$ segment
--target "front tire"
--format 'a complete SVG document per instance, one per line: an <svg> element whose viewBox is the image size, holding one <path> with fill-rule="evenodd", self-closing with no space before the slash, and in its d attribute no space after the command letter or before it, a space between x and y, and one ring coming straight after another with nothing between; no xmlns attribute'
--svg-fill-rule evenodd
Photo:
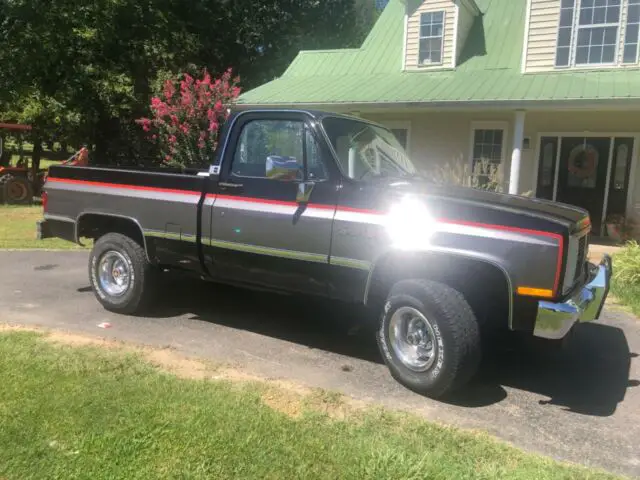
<svg viewBox="0 0 640 480"><path fill-rule="evenodd" d="M150 306L156 290L157 271L147 260L144 248L134 240L122 234L116 233L110 233L101 237L95 242L89 258L89 276L95 296L105 309L117 313L131 315L142 313Z"/></svg>
<svg viewBox="0 0 640 480"><path fill-rule="evenodd" d="M440 398L465 385L477 371L481 358L481 346L480 329L473 312L463 295L458 291L441 283L425 280L405 280L394 285L384 305L377 336L378 344L386 364L394 378L407 388L431 398Z"/></svg>

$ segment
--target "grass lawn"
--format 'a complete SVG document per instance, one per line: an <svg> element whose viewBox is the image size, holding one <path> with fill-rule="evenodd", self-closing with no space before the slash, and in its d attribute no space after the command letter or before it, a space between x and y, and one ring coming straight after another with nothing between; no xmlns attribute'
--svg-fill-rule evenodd
<svg viewBox="0 0 640 480"><path fill-rule="evenodd" d="M0 249L77 249L82 248L75 244L58 239L36 240L36 221L42 218L42 206L10 206L0 205Z"/></svg>
<svg viewBox="0 0 640 480"><path fill-rule="evenodd" d="M613 255L613 275L611 287L611 292L618 304L633 312L638 317L640 317L640 247L633 243L626 246L619 252Z"/></svg>
<svg viewBox="0 0 640 480"><path fill-rule="evenodd" d="M344 408L342 416L330 415L330 410L317 408L329 405L335 410L348 401L335 394L317 392L299 397L299 410L292 409L290 397L281 386L264 382L210 379L218 370L208 365L207 374L195 379L180 378L148 363L148 352L89 346L78 346L79 342L55 343L41 333L0 331L0 478L125 478L129 479L184 478L289 478L498 479L596 479L615 478L607 474L557 463L549 459L527 454L482 434L439 426L414 417L361 407Z"/></svg>

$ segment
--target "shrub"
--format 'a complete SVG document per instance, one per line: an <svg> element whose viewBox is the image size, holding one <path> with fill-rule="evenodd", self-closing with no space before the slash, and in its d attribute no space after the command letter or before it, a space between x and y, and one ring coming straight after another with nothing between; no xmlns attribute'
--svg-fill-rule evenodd
<svg viewBox="0 0 640 480"><path fill-rule="evenodd" d="M505 191L505 184L502 166L494 164L488 160L482 160L476 163L473 170L470 169L468 164L461 159L454 159L454 162L448 162L443 165L439 165L431 169L430 174L431 178L437 183L445 185L456 185L499 192Z"/></svg>
<svg viewBox="0 0 640 480"><path fill-rule="evenodd" d="M613 279L616 284L623 287L640 286L640 244L636 241L630 241L621 250L614 255L615 265L613 275Z"/></svg>
<svg viewBox="0 0 640 480"><path fill-rule="evenodd" d="M150 140L159 146L162 156L161 162L165 165L182 168L198 167L210 164L212 156L217 146L218 134L221 126L228 118L229 108L236 100L240 92L238 77L232 78L232 70L228 69L221 77L214 80L205 69L201 79L196 79L185 73L179 80L167 80L160 96L151 99L151 118L142 118L137 121L148 134Z"/></svg>
<svg viewBox="0 0 640 480"><path fill-rule="evenodd" d="M436 183L443 185L455 185L502 193L508 192L508 182L505 178L504 173L504 168L502 164L496 164L486 159L482 159L475 164L472 171L467 164L462 158L458 158L451 162L436 166L428 171L430 178ZM532 190L521 194L523 196L532 196Z"/></svg>

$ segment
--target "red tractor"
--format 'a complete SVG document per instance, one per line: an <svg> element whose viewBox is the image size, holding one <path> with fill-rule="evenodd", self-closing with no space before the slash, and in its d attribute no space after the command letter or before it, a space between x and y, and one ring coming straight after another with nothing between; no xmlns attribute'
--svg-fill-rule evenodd
<svg viewBox="0 0 640 480"><path fill-rule="evenodd" d="M25 156L21 155L17 162L12 163L11 153L4 148L4 136L0 134L0 203L19 204L29 204L33 202L33 197L40 195L46 172L46 170L41 169L36 172L34 177L34 172ZM7 131L18 136L23 133L31 131L31 125L0 123L0 132Z"/></svg>

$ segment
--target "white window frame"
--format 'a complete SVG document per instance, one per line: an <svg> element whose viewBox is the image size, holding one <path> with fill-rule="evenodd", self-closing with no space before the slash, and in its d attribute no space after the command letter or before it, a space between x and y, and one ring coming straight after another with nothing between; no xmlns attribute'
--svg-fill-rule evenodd
<svg viewBox="0 0 640 480"><path fill-rule="evenodd" d="M418 33L418 41L417 64L418 68L425 68L433 66L439 66L444 65L444 44L446 21L446 10L438 10L432 11L420 12L419 16ZM421 40L425 39L438 38L434 36L423 37L421 36L422 16L429 14L433 15L438 13L442 13L443 18L442 23L442 28L441 43L440 47L441 51L441 57L440 62L421 63L420 60Z"/></svg>
<svg viewBox="0 0 640 480"><path fill-rule="evenodd" d="M398 130L402 129L407 131L407 144L405 149L408 155L411 156L411 121L405 120L396 120L392 121L384 121L380 123L386 127L390 130L394 129L398 129Z"/></svg>
<svg viewBox="0 0 640 480"><path fill-rule="evenodd" d="M572 37L573 46L571 63L573 66L585 68L586 67L615 65L618 63L618 59L621 37L623 30L621 25L623 8L625 8L625 0L620 0L618 22L616 23L591 24L582 26L579 23L579 18L583 0L576 0L577 8L574 14L574 23L573 27L574 31ZM615 27L617 25L617 32L614 51L613 60L612 62L591 63L576 64L576 56L578 45L578 37L581 29L587 29Z"/></svg>
<svg viewBox="0 0 640 480"><path fill-rule="evenodd" d="M626 16L625 14L624 32L621 32L621 36L620 40L622 51L620 52L620 56L619 61L621 65L634 65L638 64L640 52L640 26L638 36L636 39L636 54L635 58L633 62L624 62L624 51L627 44L627 29L629 25L628 19L629 17L629 9L632 3L628 0L625 2ZM638 3L634 3L634 5L638 5Z"/></svg>
<svg viewBox="0 0 640 480"><path fill-rule="evenodd" d="M468 165L473 172L474 162L475 132L478 130L502 130L503 132L501 157L500 160L500 165L507 166L505 162L507 158L507 153L506 155L508 144L507 140L508 134L508 122L504 121L476 121L471 123L469 146L469 150Z"/></svg>
<svg viewBox="0 0 640 480"><path fill-rule="evenodd" d="M558 23L556 27L556 37L554 55L554 68L559 70L566 69L587 69L595 67L611 67L623 64L620 55L620 45L624 40L626 32L626 22L623 26L623 13L628 7L628 0L620 0L620 11L617 23L590 24L581 26L579 20L583 0L575 0L571 32L570 49L569 64L565 66L561 66L555 65L560 31L560 15L558 18ZM612 62L576 64L576 54L577 50L578 34L581 29L587 29L613 27L615 26L618 28L615 45L614 57ZM560 11L562 10L560 5Z"/></svg>

